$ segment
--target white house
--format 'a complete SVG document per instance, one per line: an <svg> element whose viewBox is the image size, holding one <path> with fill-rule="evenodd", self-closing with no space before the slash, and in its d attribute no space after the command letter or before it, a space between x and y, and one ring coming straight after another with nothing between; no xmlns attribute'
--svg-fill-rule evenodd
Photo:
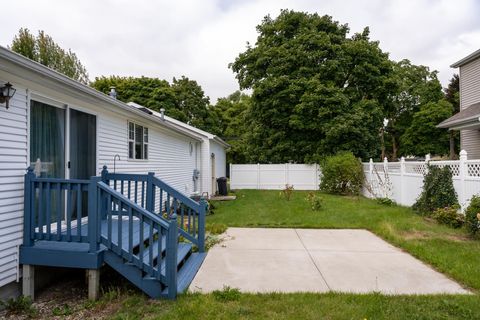
<svg viewBox="0 0 480 320"><path fill-rule="evenodd" d="M129 102L128 105L133 106L139 109L144 110L161 119L175 127L179 130L188 132L190 134L194 134L202 140L202 144L199 144L201 157L203 160L200 169L203 173L200 183L200 189L204 192L208 192L209 195L214 195L217 190L217 186L216 179L222 177L226 177L226 150L230 147L227 143L217 136L170 117L164 114L146 108L133 102Z"/></svg>
<svg viewBox="0 0 480 320"><path fill-rule="evenodd" d="M460 130L460 139L461 149L466 151L470 159L480 159L480 50L478 50L450 66L454 68L459 68L460 100L460 112L439 124L438 128L448 128L451 130Z"/></svg>
<svg viewBox="0 0 480 320"><path fill-rule="evenodd" d="M201 193L214 191L212 173L216 177L225 175L225 150L229 145L212 135L167 117L163 119L156 114L147 113L134 106L126 104L0 46L0 88L9 82L16 91L7 108L5 103L0 104L0 298L15 291L21 272L18 262L18 248L22 244L23 226L24 175L27 167L34 166L36 175L55 178L82 179L98 174L106 164L110 171L136 173L154 172L157 176L185 194ZM214 153L215 165L210 161ZM194 179L196 171L199 180Z"/></svg>

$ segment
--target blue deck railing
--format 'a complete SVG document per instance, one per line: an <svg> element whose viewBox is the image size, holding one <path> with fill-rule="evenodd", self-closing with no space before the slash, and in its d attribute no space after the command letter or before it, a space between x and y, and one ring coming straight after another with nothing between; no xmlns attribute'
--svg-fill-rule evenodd
<svg viewBox="0 0 480 320"><path fill-rule="evenodd" d="M94 253L99 251L102 246L139 268L147 276L158 280L168 287L168 295L172 297L176 296L178 240L180 236L197 246L200 253L205 251L205 214L206 206L203 201L197 202L155 177L153 173L145 175L135 174L109 173L105 166L100 177L92 177L88 180L37 178L30 167L25 177L24 246L33 246L37 240L49 241L89 243L89 252Z"/></svg>

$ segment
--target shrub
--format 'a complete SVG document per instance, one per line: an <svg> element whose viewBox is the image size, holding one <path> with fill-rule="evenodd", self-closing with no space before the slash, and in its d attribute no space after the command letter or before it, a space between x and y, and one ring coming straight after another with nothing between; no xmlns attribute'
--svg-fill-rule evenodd
<svg viewBox="0 0 480 320"><path fill-rule="evenodd" d="M378 204L383 205L390 206L394 204L395 204L395 202L389 198L385 197L380 197L375 199Z"/></svg>
<svg viewBox="0 0 480 320"><path fill-rule="evenodd" d="M288 201L290 200L293 193L294 188L293 185L290 185L286 184L284 189L282 190L280 194L284 196L284 198Z"/></svg>
<svg viewBox="0 0 480 320"><path fill-rule="evenodd" d="M437 209L448 207L458 206L457 195L453 185L452 175L448 167L441 168L434 166L428 166L428 173L424 176L423 183L423 188L422 192L412 208L419 213L426 214L430 214Z"/></svg>
<svg viewBox="0 0 480 320"><path fill-rule="evenodd" d="M470 204L466 210L465 211L465 216L466 226L468 230L471 235L475 235L480 229L480 196L473 196L471 199Z"/></svg>
<svg viewBox="0 0 480 320"><path fill-rule="evenodd" d="M459 228L463 225L464 221L464 217L463 215L458 213L459 206L453 206L451 207L439 208L434 211L432 217L438 222L442 224L444 224L454 228Z"/></svg>
<svg viewBox="0 0 480 320"><path fill-rule="evenodd" d="M323 198L313 192L309 192L307 195L306 199L309 203L311 208L313 211L317 211L321 209L323 205Z"/></svg>
<svg viewBox="0 0 480 320"><path fill-rule="evenodd" d="M350 152L340 152L333 156L328 157L321 163L322 177L320 187L322 191L334 194L349 195L357 195L360 193L364 179L363 169L360 161Z"/></svg>

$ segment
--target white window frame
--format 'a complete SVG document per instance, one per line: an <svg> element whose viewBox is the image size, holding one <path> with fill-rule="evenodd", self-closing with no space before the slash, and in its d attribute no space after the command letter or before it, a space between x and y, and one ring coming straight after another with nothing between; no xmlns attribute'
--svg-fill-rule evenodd
<svg viewBox="0 0 480 320"><path fill-rule="evenodd" d="M127 137L128 143L127 147L128 159L136 161L141 160L148 160L149 156L149 128L143 125L138 124L132 121L127 121ZM136 139L137 127L142 127L142 138L141 158L135 158L136 152ZM130 136L130 126L133 125L133 140ZM130 157L130 146L131 142L133 147L132 153L132 157ZM145 146L147 151L145 153Z"/></svg>

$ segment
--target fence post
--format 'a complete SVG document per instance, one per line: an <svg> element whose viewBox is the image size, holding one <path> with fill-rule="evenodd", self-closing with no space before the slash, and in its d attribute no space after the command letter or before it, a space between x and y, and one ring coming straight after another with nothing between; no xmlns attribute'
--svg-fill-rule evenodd
<svg viewBox="0 0 480 320"><path fill-rule="evenodd" d="M319 190L320 188L319 184L319 180L320 170L319 165L317 162L315 165L315 190Z"/></svg>
<svg viewBox="0 0 480 320"><path fill-rule="evenodd" d="M260 165L261 164L257 163L257 189L260 189Z"/></svg>
<svg viewBox="0 0 480 320"><path fill-rule="evenodd" d="M166 247L166 274L168 290L168 299L175 299L177 294L177 248L178 233L177 218L175 211L171 216L169 223L169 227L168 231Z"/></svg>
<svg viewBox="0 0 480 320"><path fill-rule="evenodd" d="M89 252L95 252L99 250L99 244L97 240L98 236L98 225L99 221L98 216L98 210L99 206L98 199L98 189L97 185L101 180L103 178L94 176L90 178L90 183L88 189L88 236L90 245ZM104 203L101 201L102 207Z"/></svg>
<svg viewBox="0 0 480 320"><path fill-rule="evenodd" d="M147 180L146 193L146 201L145 206L146 204L146 210L153 213L154 211L154 191L153 178L155 173L153 172L148 172Z"/></svg>
<svg viewBox="0 0 480 320"><path fill-rule="evenodd" d="M35 196L34 191L35 190L32 186L32 179L35 178L35 175L31 166L27 170L24 179L24 229L23 246L33 246L32 232L31 231L33 227L32 224L32 215L34 214L33 209L33 201Z"/></svg>
<svg viewBox="0 0 480 320"><path fill-rule="evenodd" d="M405 184L404 180L405 168L405 158L402 156L400 160L400 201L399 201L402 206L404 204L405 192Z"/></svg>
<svg viewBox="0 0 480 320"><path fill-rule="evenodd" d="M465 180L468 174L468 170L466 162L467 158L467 153L464 149L460 151L459 166L460 190L459 191L459 201L461 208L462 212L464 211L466 203L465 204L466 200Z"/></svg>
<svg viewBox="0 0 480 320"><path fill-rule="evenodd" d="M287 185L288 183L288 172L289 168L288 167L288 163L285 163L284 168L284 181L285 183L283 184Z"/></svg>

